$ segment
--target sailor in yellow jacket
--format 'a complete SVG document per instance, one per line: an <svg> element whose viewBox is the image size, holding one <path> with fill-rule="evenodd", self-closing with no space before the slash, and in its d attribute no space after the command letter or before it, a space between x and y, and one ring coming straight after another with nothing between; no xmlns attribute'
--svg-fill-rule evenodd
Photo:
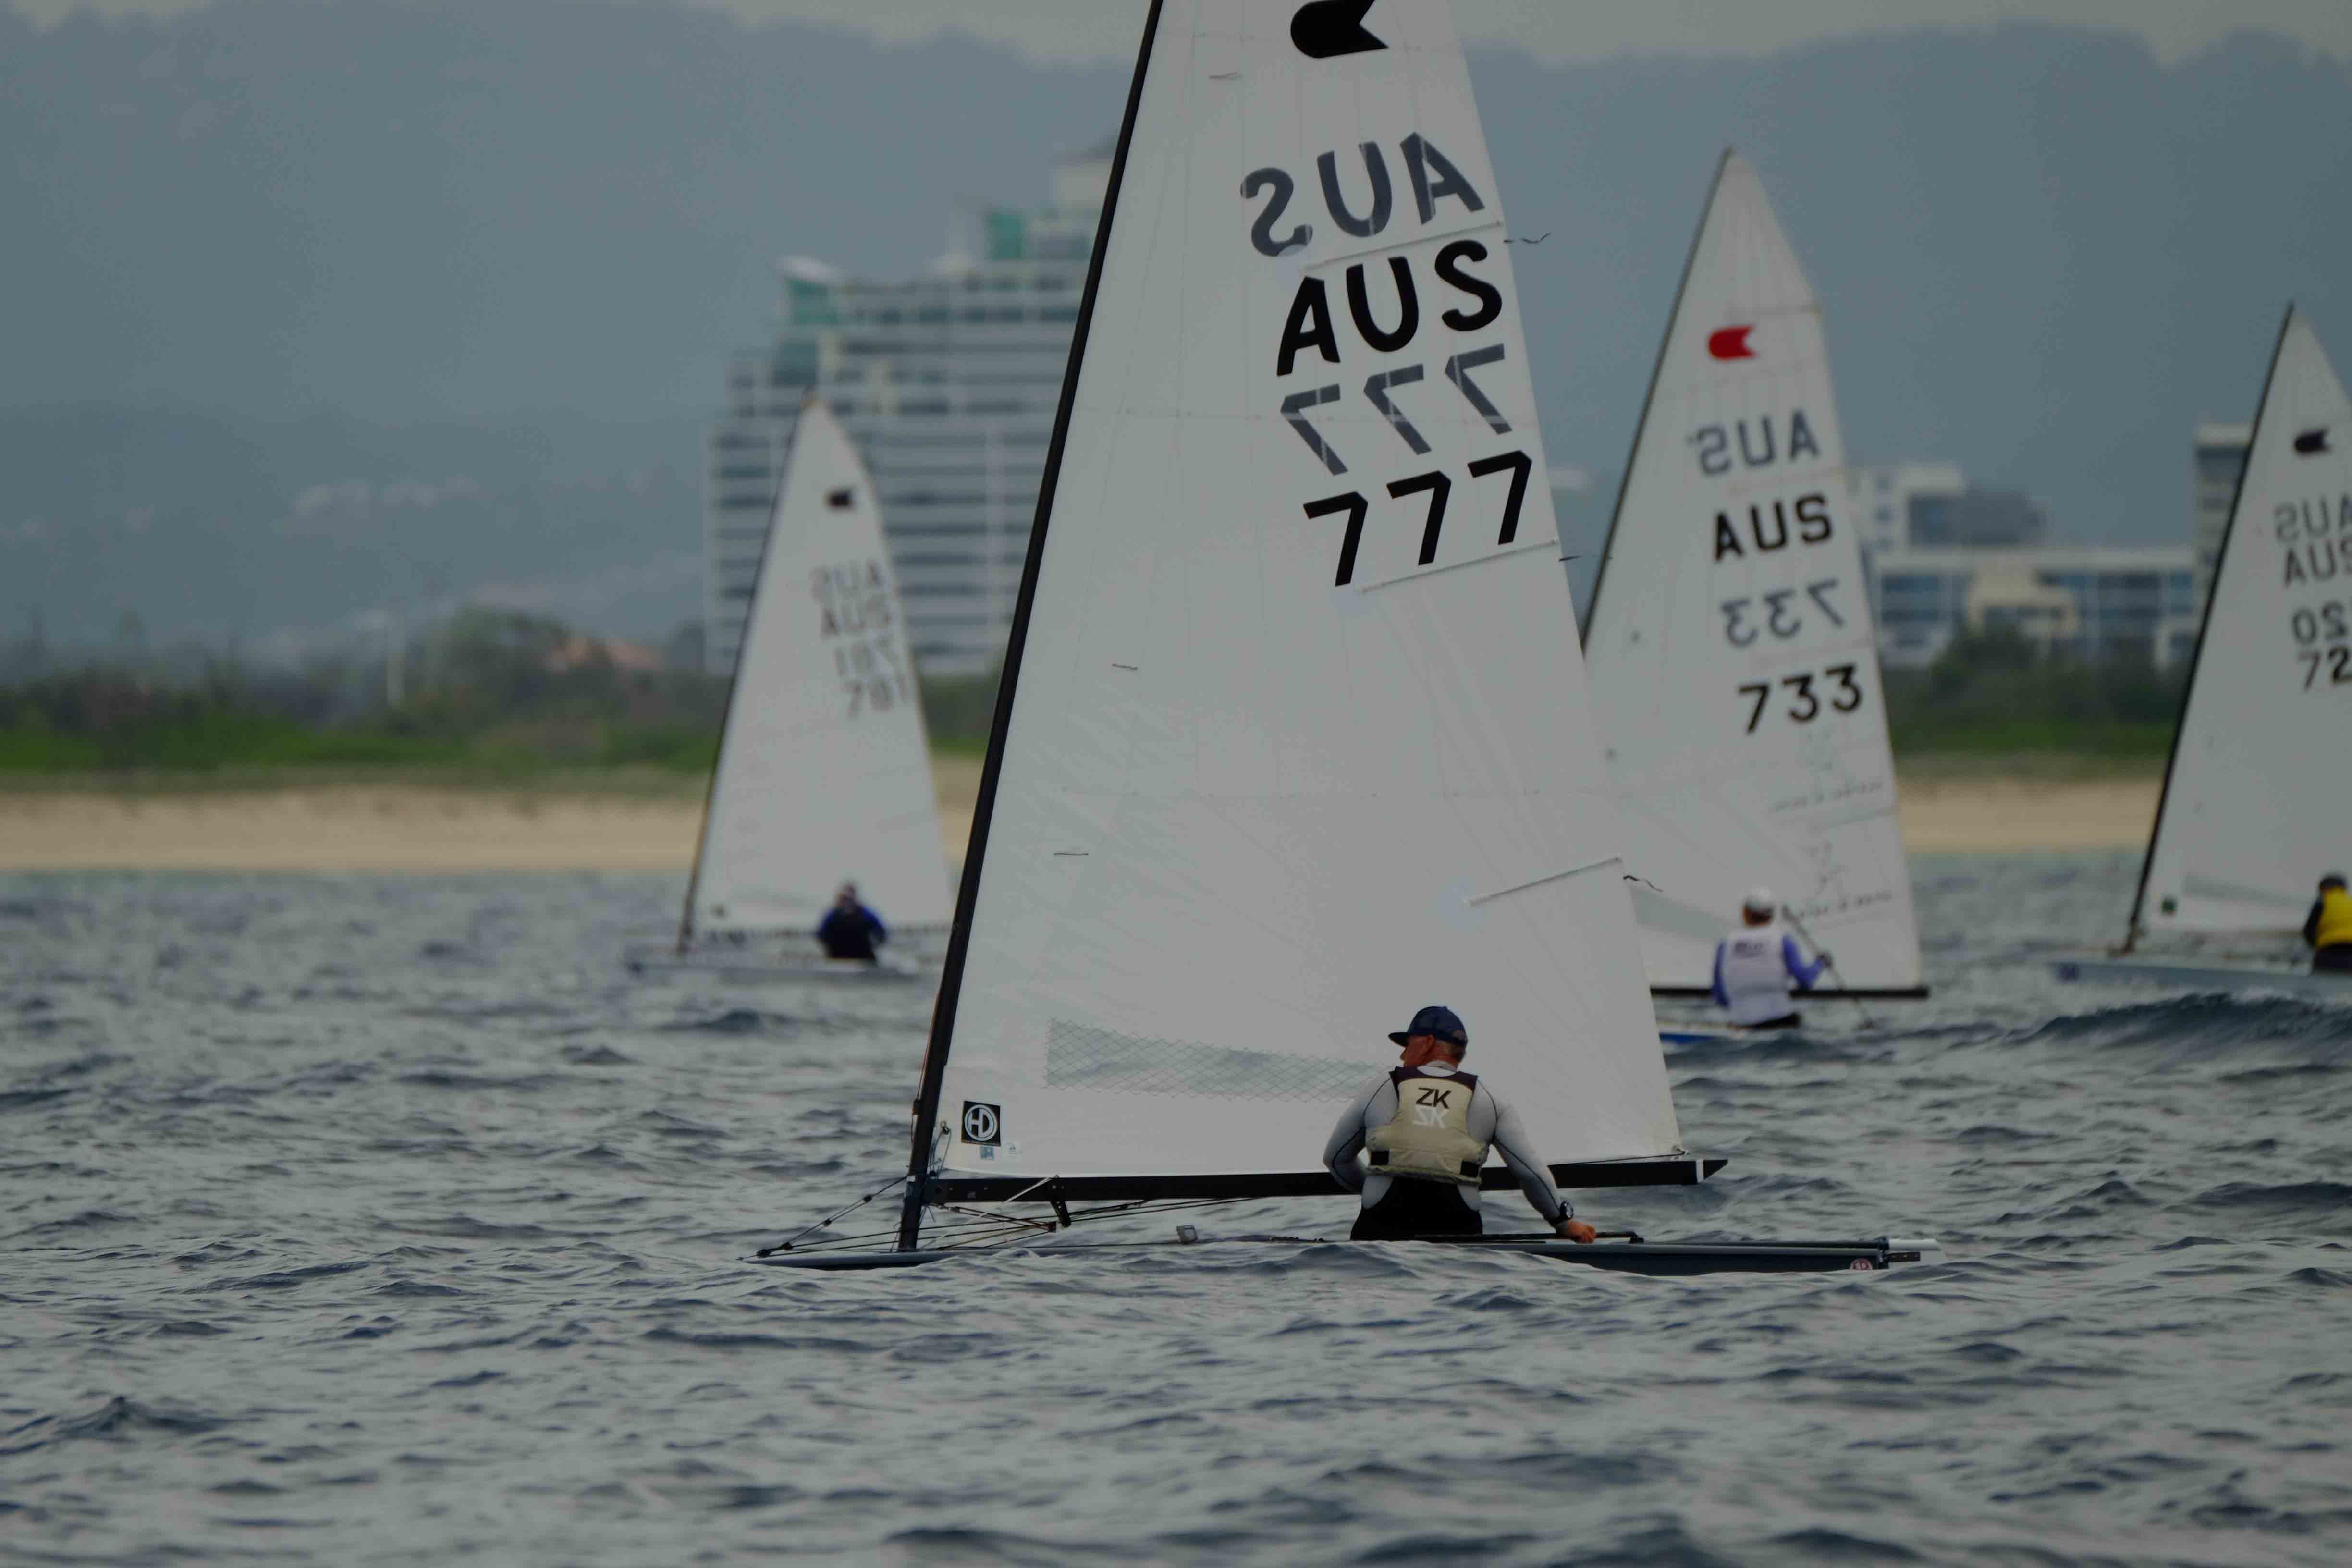
<svg viewBox="0 0 2352 1568"><path fill-rule="evenodd" d="M1543 1164L1536 1158L1516 1115L1485 1081L1459 1068L1468 1042L1463 1022L1449 1007L1427 1006L1417 1012L1408 1028L1389 1037L1403 1049L1399 1067L1368 1085L1342 1115L1327 1143L1324 1163L1342 1187L1360 1194L1362 1205L1350 1239L1376 1240L1481 1234L1481 1172L1490 1148L1501 1155L1530 1203L1559 1236L1583 1244L1597 1234L1561 1202Z"/></svg>
<svg viewBox="0 0 2352 1568"><path fill-rule="evenodd" d="M2314 949L2312 972L2352 972L2352 894L2342 873L2332 873L2319 880L2316 898L2303 927L2303 940Z"/></svg>

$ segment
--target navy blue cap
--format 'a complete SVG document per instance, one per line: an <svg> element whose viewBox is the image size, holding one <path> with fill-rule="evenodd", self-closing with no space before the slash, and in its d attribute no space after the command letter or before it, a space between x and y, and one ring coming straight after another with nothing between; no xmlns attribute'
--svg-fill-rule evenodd
<svg viewBox="0 0 2352 1568"><path fill-rule="evenodd" d="M1407 1030L1390 1034L1391 1041L1401 1046L1406 1044L1412 1036L1430 1035L1461 1047L1466 1047L1467 1039L1466 1030L1458 1016L1446 1006L1432 1005L1422 1008L1415 1014Z"/></svg>

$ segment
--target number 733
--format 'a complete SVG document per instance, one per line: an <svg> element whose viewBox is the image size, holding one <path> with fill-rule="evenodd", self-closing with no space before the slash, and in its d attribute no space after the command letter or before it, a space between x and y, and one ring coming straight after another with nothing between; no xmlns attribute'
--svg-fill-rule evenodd
<svg viewBox="0 0 2352 1568"><path fill-rule="evenodd" d="M1827 708L1841 713L1852 713L1863 705L1864 694L1855 679L1858 665L1851 663L1830 666L1819 672L1801 672L1779 679L1777 688L1788 695L1788 706L1780 711L1789 721L1800 724L1811 723ZM1772 700L1777 683L1771 681L1742 683L1737 688L1741 696L1752 700L1744 732L1756 733Z"/></svg>

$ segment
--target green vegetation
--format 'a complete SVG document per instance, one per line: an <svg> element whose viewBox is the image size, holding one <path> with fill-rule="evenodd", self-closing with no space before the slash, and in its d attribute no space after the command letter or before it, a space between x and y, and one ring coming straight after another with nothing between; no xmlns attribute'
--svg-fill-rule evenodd
<svg viewBox="0 0 2352 1568"><path fill-rule="evenodd" d="M728 683L689 668L622 669L605 648L551 619L474 609L433 630L407 651L417 688L395 704L383 700L382 664L322 663L299 672L248 672L215 661L174 684L153 671L95 666L0 687L0 782L21 786L98 777L121 784L402 775L431 780L690 787L714 765ZM2124 665L2089 667L2046 660L2013 635L1962 637L1927 670L1889 670L1884 678L1895 748L1906 767L2093 771L2159 766L2168 748L2180 693L2179 675ZM923 697L933 748L941 754L975 756L984 751L999 683L995 675L925 680Z"/></svg>
<svg viewBox="0 0 2352 1568"><path fill-rule="evenodd" d="M49 775L178 775L407 773L496 779L620 769L693 778L714 763L726 684L692 671L619 669L606 649L550 619L478 609L459 615L409 651L408 665L427 674L419 689L395 705L381 699L381 670L326 661L299 672L251 672L213 662L176 684L154 671L99 665L0 688L0 775L21 783Z"/></svg>
<svg viewBox="0 0 2352 1568"><path fill-rule="evenodd" d="M551 619L507 612L470 609L417 639L404 653L415 687L396 703L385 700L380 661L322 661L298 672L247 670L220 660L185 659L176 679L154 665L96 664L0 685L0 785L21 787L102 780L113 787L394 776L422 781L693 787L715 764L729 682L700 673L698 640L681 642L677 668L619 668L607 648ZM936 751L974 756L985 749L998 680L989 676L924 681L922 691Z"/></svg>
<svg viewBox="0 0 2352 1568"><path fill-rule="evenodd" d="M1930 759L2068 758L2093 764L2160 766L2169 751L2186 671L2158 672L2138 664L2084 665L2045 659L2013 632L1961 637L1926 670L1888 670L1885 676L1892 739L1898 759L1907 764Z"/></svg>
<svg viewBox="0 0 2352 1568"><path fill-rule="evenodd" d="M992 725L1001 672L993 669L982 677L924 679L920 686L930 744L935 752L954 754L984 754Z"/></svg>

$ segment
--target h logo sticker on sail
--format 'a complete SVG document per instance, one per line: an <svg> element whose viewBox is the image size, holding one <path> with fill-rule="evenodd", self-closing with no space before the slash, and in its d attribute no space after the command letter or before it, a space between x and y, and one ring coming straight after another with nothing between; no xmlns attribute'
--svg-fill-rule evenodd
<svg viewBox="0 0 2352 1568"><path fill-rule="evenodd" d="M999 1105L980 1102L965 1101L961 1117L961 1133L965 1142L973 1145L996 1146L1001 1142L1002 1122Z"/></svg>

